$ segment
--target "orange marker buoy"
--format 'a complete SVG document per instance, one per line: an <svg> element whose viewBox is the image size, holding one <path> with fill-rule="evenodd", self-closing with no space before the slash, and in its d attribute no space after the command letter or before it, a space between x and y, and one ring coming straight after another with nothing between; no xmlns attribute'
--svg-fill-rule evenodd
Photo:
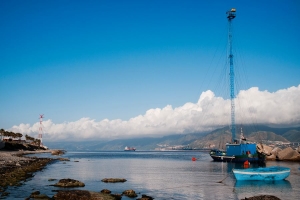
<svg viewBox="0 0 300 200"><path fill-rule="evenodd" d="M244 163L244 168L249 168L250 163L249 162L247 159Z"/></svg>
<svg viewBox="0 0 300 200"><path fill-rule="evenodd" d="M196 161L197 159L198 158L192 157L192 161Z"/></svg>

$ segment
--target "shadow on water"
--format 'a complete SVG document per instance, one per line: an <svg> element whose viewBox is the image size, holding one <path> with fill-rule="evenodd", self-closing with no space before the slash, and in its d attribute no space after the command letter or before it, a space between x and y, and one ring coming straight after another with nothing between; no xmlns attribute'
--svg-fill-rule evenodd
<svg viewBox="0 0 300 200"><path fill-rule="evenodd" d="M296 196L298 196L296 191L294 191L291 183L287 180L280 180L276 181L236 181L234 187L234 191L237 195L239 199L241 198L267 194L276 196L277 197L281 199L297 199Z"/></svg>
<svg viewBox="0 0 300 200"><path fill-rule="evenodd" d="M237 188L241 188L245 187L250 188L257 187L261 188L265 188L280 189L290 189L292 188L291 183L287 180L278 180L276 181L236 181L235 186Z"/></svg>

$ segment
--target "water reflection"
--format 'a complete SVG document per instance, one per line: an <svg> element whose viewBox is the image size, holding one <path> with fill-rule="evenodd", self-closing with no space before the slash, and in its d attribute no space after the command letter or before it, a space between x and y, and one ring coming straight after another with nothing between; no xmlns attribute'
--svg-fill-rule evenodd
<svg viewBox="0 0 300 200"><path fill-rule="evenodd" d="M274 190L279 189L283 189L283 188L287 189L291 189L292 188L291 183L287 180L280 180L276 181L236 181L235 186L236 188L240 188L247 187L248 189L251 188L255 187L264 188L272 188Z"/></svg>
<svg viewBox="0 0 300 200"><path fill-rule="evenodd" d="M286 181L267 182L259 181L247 181L237 182L234 177L232 171L233 168L243 168L243 163L233 163L213 162L208 153L204 152L107 152L89 152L75 153L69 152L62 156L70 158L71 162L55 162L36 174L22 186L16 189L12 187L7 190L10 194L9 198L14 199L23 199L29 196L32 191L38 189L40 192L49 196L53 196L55 187L49 185L54 183L47 181L50 177L58 180L62 178L71 178L82 181L86 184L84 190L99 191L105 188L110 190L114 193L120 193L127 189L133 189L142 194L147 194L158 199L228 199L234 200L254 196L260 194L272 194L282 199L297 199L300 194L299 163L273 162L268 162L267 165L282 165L291 168L291 174ZM126 178L127 182L120 184L111 184L103 183L101 180L108 177ZM259 165L250 163L250 167L259 167ZM192 157L197 157L196 161L191 160ZM122 200L128 200L129 198L123 197ZM221 183L220 184L220 180L225 180Z"/></svg>
<svg viewBox="0 0 300 200"><path fill-rule="evenodd" d="M281 199L297 199L296 196L298 196L296 191L294 191L292 186L290 182L287 180L282 180L278 181L236 181L234 189L234 191L237 195L239 199L258 195L270 194L275 196Z"/></svg>

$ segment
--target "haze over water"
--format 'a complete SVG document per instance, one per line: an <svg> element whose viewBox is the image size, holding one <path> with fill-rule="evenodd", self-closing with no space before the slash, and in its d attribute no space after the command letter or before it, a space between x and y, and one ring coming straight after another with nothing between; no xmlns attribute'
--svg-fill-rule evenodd
<svg viewBox="0 0 300 200"><path fill-rule="evenodd" d="M300 177L299 163L287 162L278 162L268 161L266 166L275 165L285 166L291 168L291 174L285 181L265 182L236 182L231 172L232 168L238 168L242 166L231 163L223 163L213 162L207 152L186 151L156 152L135 152L67 152L64 157L70 158L70 162L56 162L47 166L43 171L37 172L33 178L29 180L19 187L9 188L7 191L11 193L7 199L23 199L30 196L31 192L38 190L42 193L52 197L56 192L51 191L61 189L49 185L56 183L59 179L68 178L79 180L85 183L85 187L76 189L88 190L99 192L103 189L108 189L115 193L121 193L125 190L132 189L141 197L141 194L146 194L155 198L156 200L161 199L238 199L263 194L274 195L282 199L297 199L300 194ZM105 178L125 178L128 182L111 184L100 182ZM229 172L229 176L221 183L217 183L228 175ZM199 159L196 161L191 161L192 156ZM49 182L50 178L58 180ZM37 156L47 156L45 153ZM122 199L129 199L123 195Z"/></svg>

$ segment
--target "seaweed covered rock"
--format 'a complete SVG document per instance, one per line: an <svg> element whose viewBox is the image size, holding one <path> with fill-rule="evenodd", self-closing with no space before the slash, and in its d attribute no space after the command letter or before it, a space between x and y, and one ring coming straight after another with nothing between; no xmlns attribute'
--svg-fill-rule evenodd
<svg viewBox="0 0 300 200"><path fill-rule="evenodd" d="M54 185L54 186L59 187L84 187L85 185L85 184L77 180L72 179L68 178L69 179L63 179L59 180L59 182L55 184Z"/></svg>
<svg viewBox="0 0 300 200"><path fill-rule="evenodd" d="M45 200L50 200L51 198L44 194L40 194L40 191L35 191L31 193L30 197L26 198L27 199L37 199L42 200L47 199Z"/></svg>
<svg viewBox="0 0 300 200"><path fill-rule="evenodd" d="M128 197L135 198L133 197L137 197L137 195L134 190L130 190L132 189L123 191L123 193L122 194Z"/></svg>
<svg viewBox="0 0 300 200"><path fill-rule="evenodd" d="M51 154L54 155L61 155L65 153L65 151L61 150L55 150L51 151Z"/></svg>
<svg viewBox="0 0 300 200"><path fill-rule="evenodd" d="M101 180L103 182L110 183L125 182L128 180L121 178L105 178Z"/></svg>
<svg viewBox="0 0 300 200"><path fill-rule="evenodd" d="M16 166L15 161L10 162L14 165L9 165L3 164L1 168L0 169L0 196L4 196L7 186L18 186L22 183L19 182L25 181L28 178L32 177L34 172L38 171L42 169L49 163L53 160L49 158L35 158L33 157L29 159L23 159L16 156L13 156L8 159L16 159L19 161L18 162L22 163L22 166ZM2 157L2 159L6 159L4 158Z"/></svg>
<svg viewBox="0 0 300 200"><path fill-rule="evenodd" d="M110 196L114 197L115 200L121 200L122 199L122 195L120 194L110 194Z"/></svg>
<svg viewBox="0 0 300 200"><path fill-rule="evenodd" d="M144 194L142 194L142 197L137 199L138 200L153 200L154 198L150 196L148 196Z"/></svg>
<svg viewBox="0 0 300 200"><path fill-rule="evenodd" d="M240 199L243 200L279 200L281 199L277 197L272 195L258 195L260 196L248 197L250 198L245 197L245 199Z"/></svg>
<svg viewBox="0 0 300 200"><path fill-rule="evenodd" d="M57 160L62 161L69 161L71 160L67 158L63 158L59 157L61 158L57 158Z"/></svg>
<svg viewBox="0 0 300 200"><path fill-rule="evenodd" d="M58 200L75 200L73 199L87 200L91 199L91 195L90 192L83 190L69 190L67 191L58 191L58 193L53 196L53 199Z"/></svg>
<svg viewBox="0 0 300 200"><path fill-rule="evenodd" d="M105 194L101 193L93 192L85 190L67 190L63 191L58 191L58 193L53 196L53 199L56 200L115 200L118 199L109 194Z"/></svg>
<svg viewBox="0 0 300 200"><path fill-rule="evenodd" d="M111 191L107 189L104 189L99 192L102 192L100 193L111 194Z"/></svg>

